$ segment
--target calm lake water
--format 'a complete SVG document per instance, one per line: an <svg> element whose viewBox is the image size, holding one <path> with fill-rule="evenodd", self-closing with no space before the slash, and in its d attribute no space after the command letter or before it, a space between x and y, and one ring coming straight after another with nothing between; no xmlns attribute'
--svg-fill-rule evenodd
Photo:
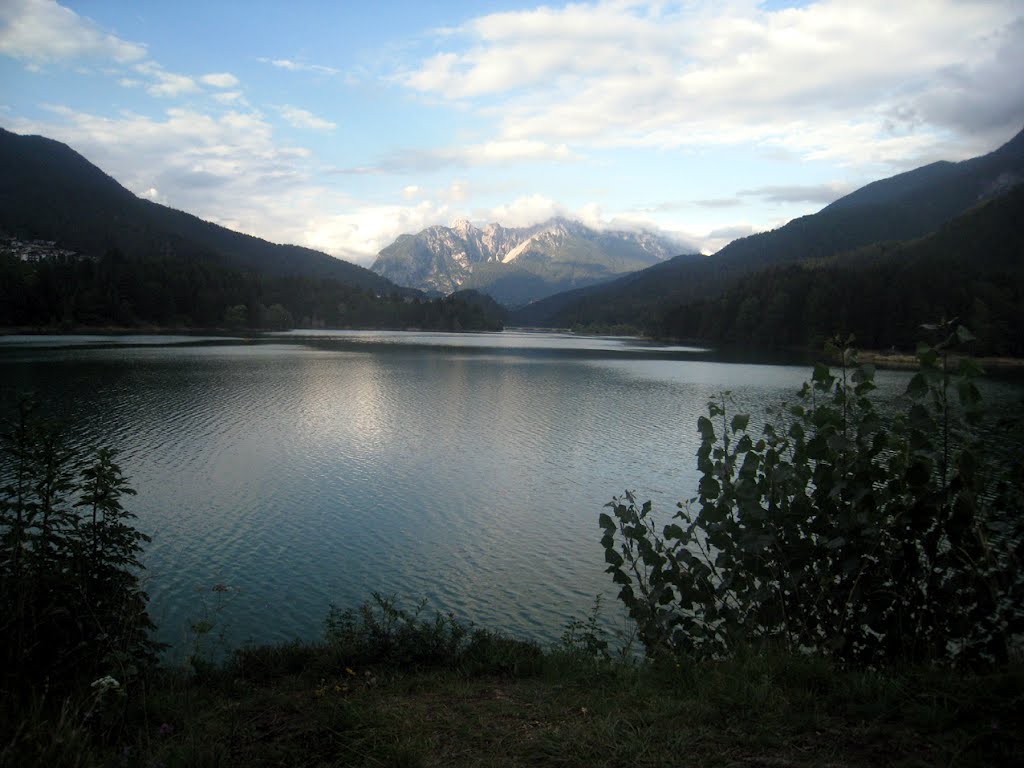
<svg viewBox="0 0 1024 768"><path fill-rule="evenodd" d="M612 496L632 488L667 513L695 492L696 421L711 396L730 389L740 410L763 414L764 405L795 396L808 367L716 362L700 350L621 339L531 333L465 334L362 332L295 332L253 341L180 337L0 337L0 380L7 409L14 391L34 390L48 407L76 425L76 440L120 447L122 464L139 495L130 500L140 529L154 537L144 556L151 611L162 640L184 647L188 624L215 607L214 583L233 587L215 620L230 644L318 637L330 604L353 608L374 590L430 605L481 625L544 641L556 640L569 618L585 616L598 592L607 595L606 612L613 623L619 615L603 560L597 517ZM881 397L901 392L908 374L880 372ZM1020 388L992 383L996 397L1012 397Z"/></svg>

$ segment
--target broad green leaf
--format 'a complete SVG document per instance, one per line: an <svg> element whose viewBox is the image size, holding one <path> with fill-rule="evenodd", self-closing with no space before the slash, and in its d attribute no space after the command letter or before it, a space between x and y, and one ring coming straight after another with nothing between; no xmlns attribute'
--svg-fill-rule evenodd
<svg viewBox="0 0 1024 768"><path fill-rule="evenodd" d="M956 338L961 343L967 343L976 340L975 335L963 325L959 325L956 329Z"/></svg>
<svg viewBox="0 0 1024 768"><path fill-rule="evenodd" d="M731 427L733 434L746 429L749 422L750 416L746 414L738 414L731 420Z"/></svg>
<svg viewBox="0 0 1024 768"><path fill-rule="evenodd" d="M711 421L708 417L702 416L698 418L698 431L704 441L713 441L716 439L713 425Z"/></svg>

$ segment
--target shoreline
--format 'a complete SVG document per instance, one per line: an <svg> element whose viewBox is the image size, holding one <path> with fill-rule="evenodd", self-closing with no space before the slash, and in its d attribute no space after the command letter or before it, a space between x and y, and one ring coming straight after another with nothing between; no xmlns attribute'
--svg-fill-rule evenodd
<svg viewBox="0 0 1024 768"><path fill-rule="evenodd" d="M188 336L220 336L242 339L257 337L281 329L232 329L221 327L148 326L135 327L123 326L78 326L71 328L56 326L30 326L0 327L0 336L133 336L183 335ZM725 346L708 348L731 359L739 351L757 360L763 359L767 365L779 355L802 361L820 359L834 365L835 361L827 360L820 351L795 348L784 349L746 348L739 350ZM872 349L857 349L859 362L875 365L878 369L897 370L915 370L918 366L914 353L899 351L895 352ZM993 372L1024 373L1024 358L993 355L973 356L986 373ZM292 331L315 330L419 331L436 330L404 327L398 328L382 326L369 328L355 327L312 329L299 328L283 329ZM510 327L506 330L545 333L557 332L585 336L598 336L607 334L580 333L567 329ZM669 340L636 335L635 339L668 343L697 344L694 340ZM954 361L960 356L951 356Z"/></svg>
<svg viewBox="0 0 1024 768"><path fill-rule="evenodd" d="M914 370L918 368L916 356L912 354L899 352L894 353L877 350L857 350L859 362L872 364L879 368L898 370ZM1020 358L1000 356L975 356L971 358L978 363L985 372L999 371L1024 372L1024 358ZM951 355L951 360L954 364L964 355Z"/></svg>

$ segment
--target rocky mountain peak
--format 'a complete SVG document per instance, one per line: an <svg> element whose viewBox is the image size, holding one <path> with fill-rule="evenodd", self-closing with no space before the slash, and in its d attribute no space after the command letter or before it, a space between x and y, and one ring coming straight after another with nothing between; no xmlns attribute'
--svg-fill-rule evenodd
<svg viewBox="0 0 1024 768"><path fill-rule="evenodd" d="M464 238L468 238L472 234L479 231L468 219L462 218L458 218L451 222L450 228Z"/></svg>
<svg viewBox="0 0 1024 768"><path fill-rule="evenodd" d="M379 253L372 270L402 285L447 293L463 288L475 288L509 304L518 304L561 290L588 284L645 267L679 253L684 247L656 234L598 230L571 219L559 217L532 226L507 228L494 221L479 228L464 218L455 219L449 227L433 226L415 235L404 235Z"/></svg>

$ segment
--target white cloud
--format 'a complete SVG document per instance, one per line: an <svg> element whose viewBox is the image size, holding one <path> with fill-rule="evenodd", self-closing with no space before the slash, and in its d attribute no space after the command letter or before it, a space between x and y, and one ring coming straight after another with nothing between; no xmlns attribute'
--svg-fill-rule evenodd
<svg viewBox="0 0 1024 768"><path fill-rule="evenodd" d="M565 206L546 196L538 193L515 198L512 202L487 209L476 211L473 218L478 220L495 221L499 222L504 226L516 227L529 226L556 216L566 216L570 214Z"/></svg>
<svg viewBox="0 0 1024 768"><path fill-rule="evenodd" d="M317 248L365 265L371 264L378 252L391 243L401 234L418 232L431 225L446 223L452 218L448 206L430 201L423 201L413 206L388 205L380 206L364 204L351 207L346 213L320 216L310 220L302 235L302 241L310 247Z"/></svg>
<svg viewBox="0 0 1024 768"><path fill-rule="evenodd" d="M150 78L150 83L144 87L150 95L157 97L175 97L180 95L199 91L200 87L193 78L164 70L160 65L152 61L147 61L137 65L135 69L138 73Z"/></svg>
<svg viewBox="0 0 1024 768"><path fill-rule="evenodd" d="M239 79L230 73L210 73L199 78L203 84L218 88L233 88L239 85Z"/></svg>
<svg viewBox="0 0 1024 768"><path fill-rule="evenodd" d="M695 236L690 240L696 244L696 250L705 254L713 254L720 250L734 240L752 235L764 230L747 223L743 223L717 228L702 236Z"/></svg>
<svg viewBox="0 0 1024 768"><path fill-rule="evenodd" d="M437 195L437 199L424 200L407 206L358 204L344 214L322 215L311 219L303 233L302 242L309 246L339 255L365 265L370 265L380 250L393 242L400 234L414 234L433 225L449 225L454 219L467 218L480 224L497 221L508 227L526 227L560 216L571 217L597 229L644 230L657 232L679 241L684 249L697 249L697 238L681 233L662 230L648 220L622 218L604 219L598 206L591 204L572 210L552 199L540 194L522 196L506 204L469 211L455 204L460 201L459 183L454 183L447 191Z"/></svg>
<svg viewBox="0 0 1024 768"><path fill-rule="evenodd" d="M579 159L566 144L550 144L542 141L511 139L423 150L417 149L406 149L395 151L370 165L344 169L343 173L362 174L429 173L443 168L477 166L500 166L534 162L567 162Z"/></svg>
<svg viewBox="0 0 1024 768"><path fill-rule="evenodd" d="M319 131L332 131L337 127L335 123L317 116L306 110L289 105L284 105L277 108L278 112L288 123L297 128L304 128Z"/></svg>
<svg viewBox="0 0 1024 768"><path fill-rule="evenodd" d="M116 69L103 69L108 74L120 75L116 81L123 87L142 87L154 97L174 97L200 90L199 84L192 77L167 71L159 64L146 58L147 50L144 45L128 42L102 29L92 21L50 0L6 0L0 7L0 53L23 60L30 71L41 71L41 63L68 62L86 59L104 59L120 64L131 64L136 73L145 77L147 81L125 76ZM211 73L200 78L203 83L216 87L231 87L239 83L230 73ZM86 74L90 71L76 66L76 71Z"/></svg>
<svg viewBox="0 0 1024 768"><path fill-rule="evenodd" d="M114 118L77 111L61 106L50 106L53 118L46 121L14 120L12 128L18 132L42 134L67 143L136 194L152 196L152 190L159 190L159 201L218 223L279 241L300 242L301 230L294 211L308 211L324 191L312 185L307 168L309 152L301 147L282 146L275 141L272 126L259 114L235 111L215 116L187 109L168 109L161 119L127 113Z"/></svg>
<svg viewBox="0 0 1024 768"><path fill-rule="evenodd" d="M512 139L510 140L497 140L469 146L462 150L452 150L452 157L461 159L470 165L489 164L529 161L554 161L571 159L572 154L565 143L554 145L542 141L523 139Z"/></svg>
<svg viewBox="0 0 1024 768"><path fill-rule="evenodd" d="M457 180L452 182L448 188L439 196L450 202L461 202L467 199L469 192L469 188L466 182Z"/></svg>
<svg viewBox="0 0 1024 768"><path fill-rule="evenodd" d="M669 4L609 1L485 15L440 38L441 51L396 77L401 84L423 94L480 109L500 121L495 142L521 141L557 145L677 147L750 143L786 149L807 158L866 164L906 163L908 158L931 159L957 141L959 157L977 154L1024 123L1024 96L1019 87L1019 73L1024 67L1024 21L1015 0L905 0L822 1L803 7L769 11L752 1Z"/></svg>
<svg viewBox="0 0 1024 768"><path fill-rule="evenodd" d="M272 125L259 113L236 111L217 116L187 109L168 109L160 120L130 113L113 118L77 111L64 106L49 106L53 118L44 122L14 119L10 127L20 133L41 134L67 143L135 193L215 223L273 241L308 246L367 265L379 251L404 232L416 232L432 224L447 223L453 216L447 200L459 200L466 188L457 181L436 196L406 205L380 205L349 198L343 193L317 185L312 175L310 151L300 147L282 146L275 138Z"/></svg>
<svg viewBox="0 0 1024 768"><path fill-rule="evenodd" d="M89 58L107 59L122 63L137 61L146 57L146 46L124 40L99 28L95 23L50 0L5 0L0 5L0 53L35 64L42 62L58 62Z"/></svg>
<svg viewBox="0 0 1024 768"><path fill-rule="evenodd" d="M777 203L791 203L806 202L827 204L853 191L851 185L834 182L833 183L809 185L772 185L740 191L739 195L758 197L768 202Z"/></svg>
<svg viewBox="0 0 1024 768"><path fill-rule="evenodd" d="M227 91L213 94L213 98L220 103L229 104L236 103L241 104L246 102L241 91Z"/></svg>
<svg viewBox="0 0 1024 768"><path fill-rule="evenodd" d="M320 74L335 75L339 74L339 70L328 66L298 62L287 59L271 59L260 57L258 61L289 71L300 71L311 72Z"/></svg>
<svg viewBox="0 0 1024 768"><path fill-rule="evenodd" d="M236 111L217 116L187 109L168 109L160 120L130 113L113 118L76 111L64 106L49 106L54 119L44 122L15 119L11 127L18 132L40 134L64 141L138 195L191 213L209 221L276 242L301 244L369 266L379 251L403 233L414 233L434 224L446 224L457 217L524 227L562 214L596 226L655 227L645 220L605 220L598 205L590 204L574 210L543 194L524 195L500 206L469 209L473 191L466 181L457 180L432 191L410 183L402 191L407 204L383 205L351 198L315 183L308 149L279 145L270 123L259 113Z"/></svg>

